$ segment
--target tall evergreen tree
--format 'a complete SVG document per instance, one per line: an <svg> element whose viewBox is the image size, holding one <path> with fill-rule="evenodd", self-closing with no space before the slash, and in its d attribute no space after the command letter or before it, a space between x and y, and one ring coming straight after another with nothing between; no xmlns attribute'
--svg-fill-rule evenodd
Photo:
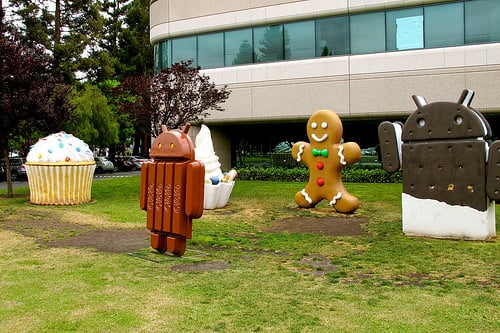
<svg viewBox="0 0 500 333"><path fill-rule="evenodd" d="M103 25L103 18L100 12L100 1L84 0L55 0L51 1L41 0L10 0L13 10L20 18L24 39L28 44L39 43L52 52L54 60L53 65L53 70L64 78L66 83L72 83L76 78L76 72L81 71L85 77L88 69L88 54L97 48Z"/></svg>
<svg viewBox="0 0 500 333"><path fill-rule="evenodd" d="M122 66L119 71L120 77L124 78L129 75L148 74L153 73L154 57L153 48L150 42L149 37L150 24L149 23L149 12L150 0L134 0L128 8L125 19L126 29L123 30L119 40L119 61Z"/></svg>
<svg viewBox="0 0 500 333"><path fill-rule="evenodd" d="M132 3L132 0L102 0L101 11L104 19L104 23L101 37L99 41L99 47L91 52L89 58L90 62L88 75L91 80L97 82L101 82L112 79L120 79L123 66L120 61L120 40L124 30L128 29L125 21L125 17Z"/></svg>

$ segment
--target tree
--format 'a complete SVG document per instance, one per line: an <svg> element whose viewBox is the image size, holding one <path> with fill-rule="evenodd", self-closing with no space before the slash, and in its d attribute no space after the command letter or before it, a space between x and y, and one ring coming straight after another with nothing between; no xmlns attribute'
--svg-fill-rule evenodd
<svg viewBox="0 0 500 333"><path fill-rule="evenodd" d="M154 57L153 48L149 40L150 29L149 18L149 14L150 0L134 0L127 8L127 10L124 22L127 28L123 30L119 37L119 65L118 72L120 79L131 75L146 74L153 73Z"/></svg>
<svg viewBox="0 0 500 333"><path fill-rule="evenodd" d="M87 71L89 66L88 56L86 54L97 48L103 25L103 18L99 12L100 6L99 1L85 0L55 0L51 1L41 0L9 0L21 21L24 40L30 44L36 43L44 46L51 51L54 59L53 64L53 69L58 75L62 75L66 83L71 83L75 80L77 71Z"/></svg>
<svg viewBox="0 0 500 333"><path fill-rule="evenodd" d="M230 93L226 86L218 88L211 82L209 77L199 72L200 68L191 67L192 61L177 63L157 74L132 76L125 79L119 88L120 94L131 96L124 100L121 106L122 112L128 112L133 115L137 130L144 134L144 139L153 136L157 136L162 132L161 125L166 125L168 129L182 128L186 122L201 122L208 115L210 110L223 111L223 109L219 104L223 103L229 97Z"/></svg>
<svg viewBox="0 0 500 333"><path fill-rule="evenodd" d="M118 113L124 115L129 115L129 119L133 123L134 129L134 148L133 155L147 155L150 143L151 131L151 119L154 112L154 108L151 102L151 93L152 75L139 74L126 77L119 86L115 89L115 93L118 95L119 105Z"/></svg>
<svg viewBox="0 0 500 333"><path fill-rule="evenodd" d="M60 113L55 111L55 105L59 106L60 111L68 107L65 96L67 89L51 72L52 58L41 45L36 44L30 45L26 44L17 30L3 24L3 19L0 28L0 81L0 154L6 159L7 163L8 197L13 197L12 183L10 177L10 167L8 158L9 152L9 140L15 137L31 138L37 128L39 132L49 124L64 123L70 116L72 112L69 108Z"/></svg>
<svg viewBox="0 0 500 333"><path fill-rule="evenodd" d="M120 60L121 49L120 42L124 30L129 29L125 21L128 12L131 6L131 0L102 0L101 7L101 11L104 21L101 38L98 42L99 47L93 50L89 56L88 61L88 66L89 70L87 74L88 78L95 82L102 82L106 80L122 78L122 74L123 68L127 66L122 64Z"/></svg>
<svg viewBox="0 0 500 333"><path fill-rule="evenodd" d="M153 76L152 85L151 103L153 107L152 121L153 135L158 136L161 132L161 125L165 124L169 128L181 128L188 121L200 122L208 115L210 110L219 111L225 110L219 104L224 103L231 93L226 86L219 89L210 79L207 75L199 73L200 68L193 68L191 60L174 64L169 68L163 69L160 73Z"/></svg>
<svg viewBox="0 0 500 333"><path fill-rule="evenodd" d="M68 130L81 139L90 145L102 147L118 143L118 136L119 126L107 102L106 98L97 87L86 83L82 91L73 93L72 103L74 107L75 121L68 125Z"/></svg>
<svg viewBox="0 0 500 333"><path fill-rule="evenodd" d="M120 82L116 80L104 80L97 85L106 98L111 111L112 112L119 127L118 140L118 144L109 146L109 154L110 158L114 158L117 153L125 154L126 147L133 143L134 131L134 124L132 121L132 116L128 113L124 112L120 112L119 107L122 96L114 93L115 89L120 86ZM127 96L123 97L127 99Z"/></svg>

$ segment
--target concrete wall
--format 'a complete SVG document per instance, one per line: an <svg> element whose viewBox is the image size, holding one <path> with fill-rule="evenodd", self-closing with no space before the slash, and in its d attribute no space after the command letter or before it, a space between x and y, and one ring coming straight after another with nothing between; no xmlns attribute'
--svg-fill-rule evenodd
<svg viewBox="0 0 500 333"><path fill-rule="evenodd" d="M480 45L351 56L320 58L307 60L260 64L216 69L203 71L218 84L227 84L233 92L224 106L227 111L213 113L206 121L215 123L224 122L278 120L293 118L297 119L308 118L313 111L322 108L334 109L340 116L358 118L380 118L411 113L415 108L411 98L413 94L424 96L428 101L446 100L453 101L457 100L462 90L468 88L477 92L472 106L485 113L500 112L500 43Z"/></svg>

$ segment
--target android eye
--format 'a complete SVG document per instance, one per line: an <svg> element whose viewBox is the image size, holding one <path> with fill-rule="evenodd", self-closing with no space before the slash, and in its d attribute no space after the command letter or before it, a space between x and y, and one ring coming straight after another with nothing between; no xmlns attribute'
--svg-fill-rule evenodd
<svg viewBox="0 0 500 333"><path fill-rule="evenodd" d="M161 150L162 145L160 142L158 145L159 150L160 148Z"/></svg>
<svg viewBox="0 0 500 333"><path fill-rule="evenodd" d="M175 146L174 143L170 143L170 148L173 149L174 149Z"/></svg>
<svg viewBox="0 0 500 333"><path fill-rule="evenodd" d="M312 128L315 129L319 126L318 125L316 122L312 122L311 125Z"/></svg>
<svg viewBox="0 0 500 333"><path fill-rule="evenodd" d="M417 123L419 127L421 127L425 126L426 122L424 118L419 118L418 120L417 118Z"/></svg>
<svg viewBox="0 0 500 333"><path fill-rule="evenodd" d="M322 122L321 125L322 128L325 129L328 127L328 123L326 122Z"/></svg>

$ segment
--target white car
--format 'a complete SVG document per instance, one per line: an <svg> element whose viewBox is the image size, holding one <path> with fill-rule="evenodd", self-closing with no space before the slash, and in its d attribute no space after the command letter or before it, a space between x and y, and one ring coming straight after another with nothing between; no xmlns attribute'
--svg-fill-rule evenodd
<svg viewBox="0 0 500 333"><path fill-rule="evenodd" d="M96 163L96 166L95 173L98 174L105 172L110 172L110 173L114 172L115 167L113 163L105 157L103 156L99 156L94 158Z"/></svg>

